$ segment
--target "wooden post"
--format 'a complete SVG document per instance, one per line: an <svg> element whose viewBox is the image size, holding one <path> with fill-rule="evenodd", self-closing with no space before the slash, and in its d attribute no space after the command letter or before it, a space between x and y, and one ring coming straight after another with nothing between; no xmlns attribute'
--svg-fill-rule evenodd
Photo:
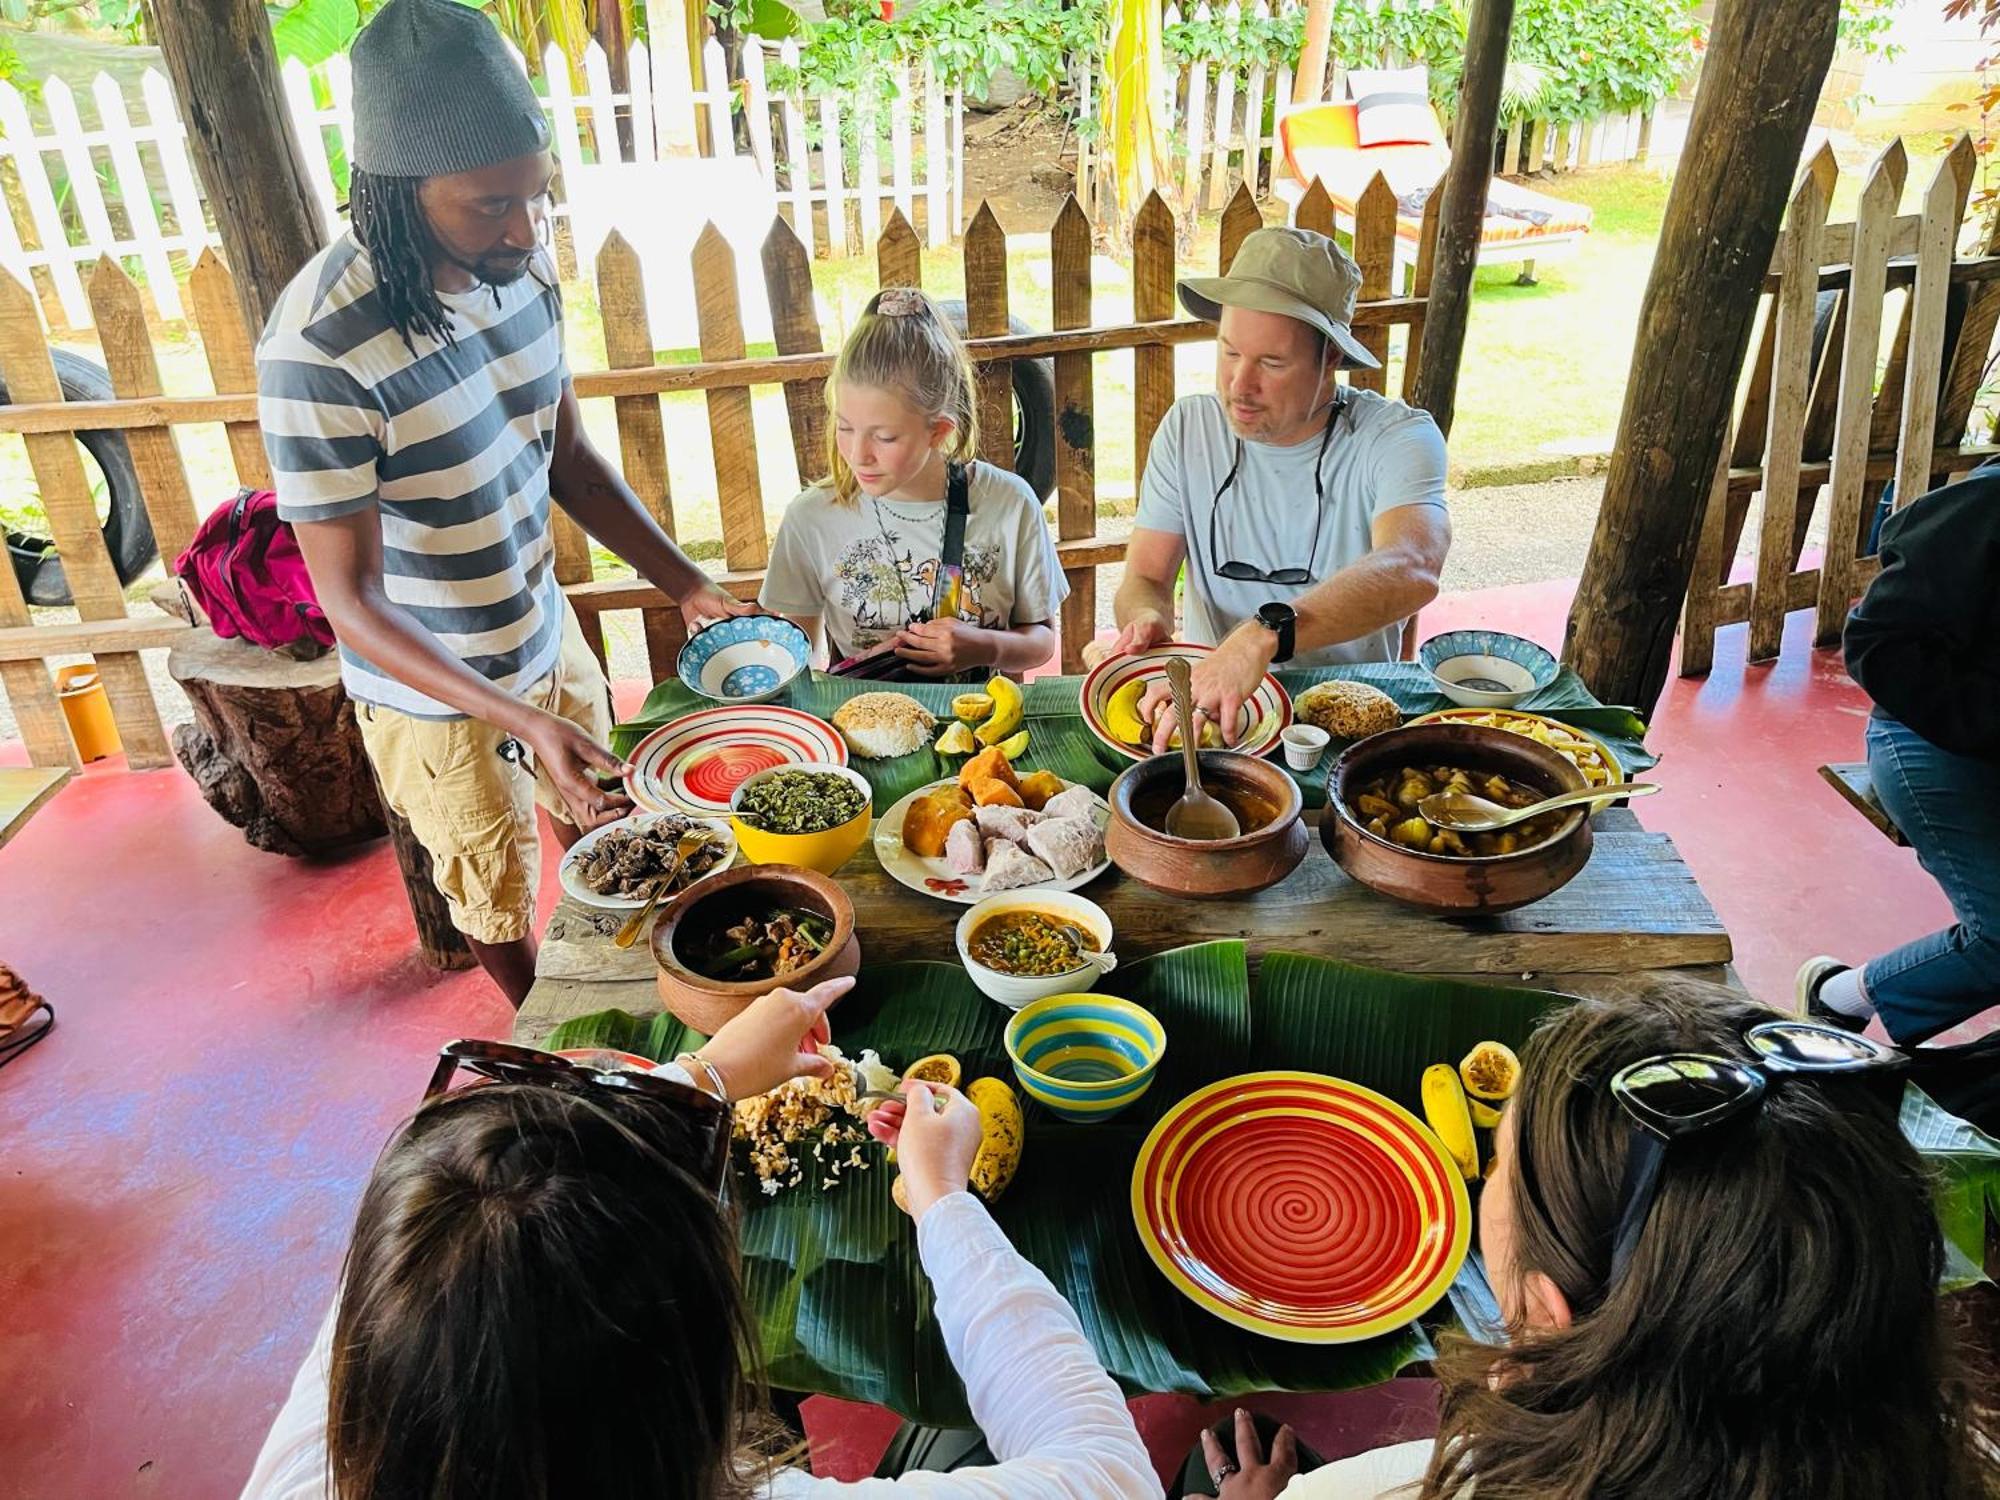
<svg viewBox="0 0 2000 1500"><path fill-rule="evenodd" d="M297 140L294 136L270 36L270 19L260 0L151 0L146 9L187 126L187 136L206 197L214 212L246 329L260 333L280 293L302 266L326 243L324 226Z"/></svg>
<svg viewBox="0 0 2000 1500"><path fill-rule="evenodd" d="M1665 683L1676 619L1688 587L1699 526L1730 418L1734 389L1811 114L1833 53L1839 0L1722 0L1642 309L1625 402L1600 514L1566 631L1564 656L1602 701L1633 705L1649 715Z"/></svg>
<svg viewBox="0 0 2000 1500"><path fill-rule="evenodd" d="M1324 95L1327 57L1329 48L1332 0L1308 0L1304 43L1298 68L1293 81L1293 103L1317 103Z"/></svg>
<svg viewBox="0 0 2000 1500"><path fill-rule="evenodd" d="M1414 403L1429 412L1448 438L1454 413L1456 387L1469 313L1473 278L1488 197L1501 90L1515 0L1478 0L1469 21L1465 63L1450 162L1445 178L1429 304L1426 313Z"/></svg>

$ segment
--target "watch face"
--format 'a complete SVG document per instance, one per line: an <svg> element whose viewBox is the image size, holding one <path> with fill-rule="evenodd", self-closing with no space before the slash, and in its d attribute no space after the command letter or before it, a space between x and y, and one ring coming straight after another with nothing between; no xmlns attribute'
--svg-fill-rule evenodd
<svg viewBox="0 0 2000 1500"><path fill-rule="evenodd" d="M1290 605L1273 602L1261 606L1258 613L1260 621L1274 630L1295 622L1295 612Z"/></svg>

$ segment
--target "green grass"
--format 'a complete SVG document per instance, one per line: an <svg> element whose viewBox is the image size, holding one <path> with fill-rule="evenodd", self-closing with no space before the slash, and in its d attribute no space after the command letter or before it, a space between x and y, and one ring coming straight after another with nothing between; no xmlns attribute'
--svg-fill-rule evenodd
<svg viewBox="0 0 2000 1500"><path fill-rule="evenodd" d="M1609 452L1615 437L1640 307L1668 194L1669 179L1650 167L1622 166L1566 175L1542 186L1542 190L1592 208L1593 227L1572 257L1538 265L1536 286L1516 286L1514 266L1481 267L1475 274L1475 291L1459 379L1450 449L1454 472L1521 465L1581 452Z"/></svg>

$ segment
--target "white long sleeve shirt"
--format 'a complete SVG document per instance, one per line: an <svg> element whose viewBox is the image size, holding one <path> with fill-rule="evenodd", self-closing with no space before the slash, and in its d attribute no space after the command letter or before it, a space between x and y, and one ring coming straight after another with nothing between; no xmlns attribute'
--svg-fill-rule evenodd
<svg viewBox="0 0 2000 1500"><path fill-rule="evenodd" d="M1085 1338L1075 1314L1044 1276L1020 1256L978 1201L963 1191L934 1203L917 1226L919 1254L935 1290L935 1310L951 1362L966 1384L970 1410L999 1463L979 1469L842 1483L787 1469L773 1477L770 1500L887 1500L892 1496L944 1500L1150 1500L1162 1490L1122 1396ZM258 1456L242 1500L325 1500L329 1493L325 1427L333 1316L329 1311Z"/></svg>

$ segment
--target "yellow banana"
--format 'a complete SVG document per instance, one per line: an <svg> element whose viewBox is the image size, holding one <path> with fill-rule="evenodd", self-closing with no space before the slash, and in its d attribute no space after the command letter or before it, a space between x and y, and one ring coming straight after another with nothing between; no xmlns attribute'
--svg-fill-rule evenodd
<svg viewBox="0 0 2000 1500"><path fill-rule="evenodd" d="M1434 1064L1426 1069L1421 1079L1421 1096L1426 1118L1465 1178L1472 1180L1480 1176L1480 1165L1465 1093L1456 1069L1448 1064Z"/></svg>

